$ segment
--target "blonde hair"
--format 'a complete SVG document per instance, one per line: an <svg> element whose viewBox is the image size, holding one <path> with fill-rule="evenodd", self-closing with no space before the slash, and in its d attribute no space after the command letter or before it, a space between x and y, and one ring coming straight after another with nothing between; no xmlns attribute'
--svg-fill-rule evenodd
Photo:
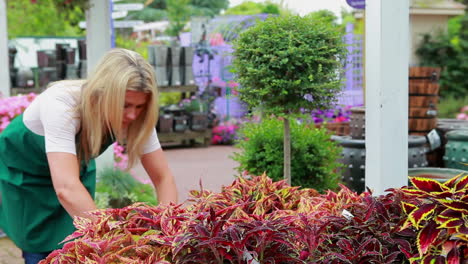
<svg viewBox="0 0 468 264"><path fill-rule="evenodd" d="M87 161L100 155L101 147L107 140L116 140L121 144L126 144L126 149L128 156L128 168L131 168L142 154L144 145L149 139L156 125L158 117L158 91L153 68L142 56L135 52L120 48L116 48L109 51L100 61L94 71L83 85L81 91L81 98L77 110L81 117L81 131L78 137L77 146L78 159ZM143 92L148 94L146 104L138 118L131 123L125 131L122 126L126 90Z"/></svg>

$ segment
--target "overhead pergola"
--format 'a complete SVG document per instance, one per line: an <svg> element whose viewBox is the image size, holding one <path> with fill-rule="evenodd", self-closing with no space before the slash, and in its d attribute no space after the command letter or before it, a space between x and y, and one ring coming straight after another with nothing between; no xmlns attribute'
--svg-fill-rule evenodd
<svg viewBox="0 0 468 264"><path fill-rule="evenodd" d="M365 69L366 91L366 184L377 194L382 194L386 188L407 186L408 162L408 79L409 45L409 0L392 1L382 0L367 1L366 12L366 62ZM92 70L99 58L111 48L110 5L109 1L97 0L90 0L90 9L86 12L87 35L87 49L88 71ZM10 95L7 38L6 0L0 0L0 91L5 97ZM108 165L112 160L112 152L108 151L98 159L98 166L102 168L103 164Z"/></svg>

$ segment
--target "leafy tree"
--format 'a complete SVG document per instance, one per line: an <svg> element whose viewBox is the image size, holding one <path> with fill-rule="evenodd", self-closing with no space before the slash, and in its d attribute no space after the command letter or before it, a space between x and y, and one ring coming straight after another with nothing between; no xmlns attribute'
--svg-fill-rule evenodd
<svg viewBox="0 0 468 264"><path fill-rule="evenodd" d="M60 12L55 5L54 0L45 0L33 4L30 0L9 0L7 3L7 10L8 32L9 38L14 38L20 36L83 36L83 31L73 24L82 19L80 15L83 15L82 10L78 8L74 8L68 12Z"/></svg>
<svg viewBox="0 0 468 264"><path fill-rule="evenodd" d="M171 36L178 36L183 29L190 18L190 9L188 5L190 0L168 0L167 3L168 7L167 9L169 22L170 22L169 28L167 29L166 33Z"/></svg>
<svg viewBox="0 0 468 264"><path fill-rule="evenodd" d="M146 22L150 22L164 20L168 18L168 13L166 9L158 9L150 7L146 7L142 10L138 11L133 11L129 12L126 18L126 19L133 20L142 20Z"/></svg>
<svg viewBox="0 0 468 264"><path fill-rule="evenodd" d="M319 19L314 19L312 14L304 17L296 16L285 16L271 17L246 30L234 43L234 55L233 66L241 85L238 89L240 98L251 107L261 107L265 114L272 114L282 118L284 122L284 177L290 183L290 169L291 165L290 154L291 141L289 119L300 113L319 108L329 108L334 101L341 88L341 82L338 77L341 66L339 59L344 52L344 46L342 42L342 34L336 26Z"/></svg>
<svg viewBox="0 0 468 264"><path fill-rule="evenodd" d="M193 7L205 9L208 9L212 11L212 16L220 14L221 10L227 9L229 5L229 0L191 0L190 3Z"/></svg>
<svg viewBox="0 0 468 264"><path fill-rule="evenodd" d="M416 53L421 60L421 65L428 66L440 67L442 70L440 78L440 83L441 87L440 94L443 98L457 97L468 94L468 79L465 78L468 71L468 0L461 1L466 7L464 15L450 20L448 27L448 32L433 36L428 34L424 35L421 43Z"/></svg>
<svg viewBox="0 0 468 264"><path fill-rule="evenodd" d="M245 1L245 2L230 8L225 11L226 16L227 15L252 15L265 13L272 14L280 14L280 10L279 6L275 4L270 2L264 3L258 3L250 1Z"/></svg>
<svg viewBox="0 0 468 264"><path fill-rule="evenodd" d="M155 21L165 19L170 19L167 13L171 5L169 2L171 0L138 0L144 2L145 6L144 10L130 12L129 15L132 19L141 19L147 21ZM216 15L220 14L221 10L228 8L229 0L189 0L188 2L184 2L184 7L180 8L187 8L189 16L207 16L212 17Z"/></svg>

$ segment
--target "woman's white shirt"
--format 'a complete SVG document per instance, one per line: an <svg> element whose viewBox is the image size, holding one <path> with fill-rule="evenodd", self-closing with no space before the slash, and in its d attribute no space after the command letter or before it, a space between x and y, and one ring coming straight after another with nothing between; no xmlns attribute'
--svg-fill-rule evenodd
<svg viewBox="0 0 468 264"><path fill-rule="evenodd" d="M34 101L25 109L23 116L23 121L25 126L34 133L45 137L45 146L46 152L62 152L71 153L76 155L76 151L75 138L80 129L81 117L74 110L78 103L81 86L78 84L68 84L58 83L48 88L36 97ZM143 154L149 153L160 148L161 146L156 134L156 129L154 128L152 135L146 143L143 149Z"/></svg>

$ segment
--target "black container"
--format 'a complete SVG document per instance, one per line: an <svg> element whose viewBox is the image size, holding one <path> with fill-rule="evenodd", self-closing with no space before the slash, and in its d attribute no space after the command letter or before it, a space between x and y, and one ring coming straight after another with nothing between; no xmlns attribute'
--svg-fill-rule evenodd
<svg viewBox="0 0 468 264"><path fill-rule="evenodd" d="M365 107L354 107L350 109L351 112L349 126L350 124L350 134L353 139L364 139L365 137Z"/></svg>
<svg viewBox="0 0 468 264"><path fill-rule="evenodd" d="M38 50L37 53L37 63L38 67L56 67L56 52L53 50Z"/></svg>
<svg viewBox="0 0 468 264"><path fill-rule="evenodd" d="M352 190L359 193L365 191L365 152L366 154L365 145L365 140L361 139L353 139L349 136L332 136L332 140L333 140L343 147L342 154L340 161L345 166L342 172L342 180L345 185ZM425 154L427 150L425 146L426 142L426 138L422 136L408 136L408 168L418 168L425 167L428 165Z"/></svg>
<svg viewBox="0 0 468 264"><path fill-rule="evenodd" d="M169 133L173 132L174 116L173 114L167 113L163 113L159 115L159 119L156 127L157 131L161 133Z"/></svg>
<svg viewBox="0 0 468 264"><path fill-rule="evenodd" d="M185 132L189 127L189 117L186 115L182 115L178 116L174 116L173 129L174 132Z"/></svg>
<svg viewBox="0 0 468 264"><path fill-rule="evenodd" d="M86 45L86 40L84 39L80 39L82 40L78 40L78 56L80 61L83 60L87 60Z"/></svg>
<svg viewBox="0 0 468 264"><path fill-rule="evenodd" d="M41 88L43 88L47 86L50 82L53 82L59 80L57 75L57 71L56 67L44 67L38 69L38 83Z"/></svg>
<svg viewBox="0 0 468 264"><path fill-rule="evenodd" d="M201 112L191 112L190 114L189 112L190 121L189 126L190 124L190 129L196 131L203 131L207 129L208 128L208 124L209 122L207 113Z"/></svg>

